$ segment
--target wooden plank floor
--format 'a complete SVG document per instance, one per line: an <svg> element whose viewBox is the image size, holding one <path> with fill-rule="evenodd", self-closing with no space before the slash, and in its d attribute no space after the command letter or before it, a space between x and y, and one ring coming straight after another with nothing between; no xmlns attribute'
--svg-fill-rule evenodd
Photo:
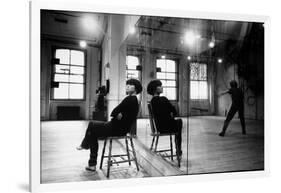
<svg viewBox="0 0 281 193"><path fill-rule="evenodd" d="M138 129L137 132L138 139L148 148L150 148L152 140L151 131L149 120L150 119L138 119L137 126ZM186 118L182 118L183 122L182 139L182 151L183 151L180 170L184 173L182 174L187 174L188 170L187 169L187 133L188 123ZM169 149L170 145L170 137L168 136L162 136L160 137L159 138L157 150ZM175 167L179 167L177 165L177 161L176 156L173 161L167 158L163 159ZM175 154L175 149L174 136L173 138L173 146L174 152Z"/></svg>
<svg viewBox="0 0 281 193"><path fill-rule="evenodd" d="M205 116L203 117L193 117L189 119L189 135L188 158L189 156L188 171L189 174L221 172L236 171L259 170L264 170L264 122L262 121L246 120L246 125L247 135L241 135L242 131L239 119L234 119L230 124L224 137L217 136L221 130L225 117L211 117Z"/></svg>
<svg viewBox="0 0 281 193"><path fill-rule="evenodd" d="M80 144L85 132L88 122L89 121L46 121L41 123L41 183L73 182L95 180L106 180L106 170L107 166L105 164L102 170L98 170L95 172L89 172L84 169L87 164L89 156L89 150L76 151L76 147ZM139 173L136 169L135 164L129 166L127 162L120 164L111 166L110 179L118 179L135 178L149 176L141 167ZM121 148L119 143L113 141L113 146L112 153L118 153L123 152L123 148ZM99 154L100 156L103 145L103 141L99 141ZM100 157L98 157L98 167L99 165Z"/></svg>
<svg viewBox="0 0 281 193"><path fill-rule="evenodd" d="M189 117L189 119L183 118L183 127L182 140L183 158L181 162L180 170L187 174L215 173L222 172L239 171L260 170L264 170L264 125L263 121L246 120L247 135L241 135L241 128L239 119L234 119L229 126L224 138L217 135L221 130L225 117L209 116L196 116L194 117ZM151 131L148 119L140 119L138 122L138 138L148 147L150 146L152 139L150 135ZM165 137L159 139L159 148L165 148L169 147L169 137ZM177 163L166 160L173 165Z"/></svg>
<svg viewBox="0 0 281 193"><path fill-rule="evenodd" d="M233 120L229 127L225 137L219 137L218 134L224 121L224 117L204 116L200 117L190 117L187 122L186 118L183 119L183 158L179 169L185 174L194 174L220 172L254 170L262 170L264 166L264 127L262 121L256 121L246 120L247 135L241 135L241 129L239 120ZM97 180L106 180L106 164L102 170L97 169L97 172L89 172L84 169L88 162L89 151L76 151L76 146L80 144L89 121L45 121L41 123L41 183L52 183ZM115 179L138 178L153 176L142 167L138 173L134 164L129 167L127 162L118 166L114 165L111 170L110 179ZM137 133L139 141L149 148L151 143L149 119L139 119L137 123ZM159 140L159 148L165 148L169 146L169 137L164 137ZM119 143L114 143L113 152L117 153L124 150ZM99 155L101 155L103 141L99 141ZM176 168L176 161L165 160ZM98 157L98 164L99 166L100 157Z"/></svg>

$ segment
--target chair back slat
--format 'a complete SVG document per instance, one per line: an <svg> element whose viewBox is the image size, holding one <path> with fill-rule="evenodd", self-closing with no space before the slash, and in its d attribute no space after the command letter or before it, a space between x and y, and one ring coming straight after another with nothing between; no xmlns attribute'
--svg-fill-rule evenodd
<svg viewBox="0 0 281 193"><path fill-rule="evenodd" d="M148 104L148 108L149 114L150 125L152 134L158 133L157 128L156 126L154 117L153 112L152 106L149 102Z"/></svg>

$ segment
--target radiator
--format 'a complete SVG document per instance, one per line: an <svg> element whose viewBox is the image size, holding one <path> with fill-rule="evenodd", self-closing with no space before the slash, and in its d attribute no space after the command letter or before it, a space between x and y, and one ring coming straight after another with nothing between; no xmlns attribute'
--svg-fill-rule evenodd
<svg viewBox="0 0 281 193"><path fill-rule="evenodd" d="M80 107L78 106L58 106L57 109L57 120L79 120L81 119L80 112Z"/></svg>

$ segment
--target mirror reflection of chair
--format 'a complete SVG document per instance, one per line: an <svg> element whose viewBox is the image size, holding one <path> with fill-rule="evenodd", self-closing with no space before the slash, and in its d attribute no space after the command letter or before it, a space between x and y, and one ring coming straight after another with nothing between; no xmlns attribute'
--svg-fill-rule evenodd
<svg viewBox="0 0 281 193"><path fill-rule="evenodd" d="M176 145L176 152L177 153L173 154L173 148L172 137L173 135L175 139L177 134L176 132L162 133L161 134L157 128L155 121L155 118L153 114L152 106L149 102L148 104L148 107L150 123L151 130L152 142L150 148L151 151L153 151L158 154L164 158L170 158L173 162L173 158L176 157L178 162L178 167L180 167L180 159L178 151L177 152L178 147ZM164 149L158 150L157 148L160 135L161 136L169 136L170 140L170 148L168 149ZM171 153L166 153L169 152Z"/></svg>
<svg viewBox="0 0 281 193"><path fill-rule="evenodd" d="M102 152L101 160L100 165L100 169L102 169L103 161L106 157L107 160L107 178L109 178L110 174L110 167L114 164L124 163L127 162L131 165L131 161L134 161L138 172L139 170L139 166L137 160L135 149L133 141L133 134L129 133L123 136L112 136L104 138L104 144ZM116 154L112 155L112 142L115 140L121 140L119 139L123 139L125 140L126 150L126 154ZM109 142L108 150L108 154L107 156L105 155L105 151L107 143L108 140ZM130 142L131 150L129 147L128 139ZM120 161L119 161L114 158L119 158ZM133 156L130 155L130 152L132 152Z"/></svg>

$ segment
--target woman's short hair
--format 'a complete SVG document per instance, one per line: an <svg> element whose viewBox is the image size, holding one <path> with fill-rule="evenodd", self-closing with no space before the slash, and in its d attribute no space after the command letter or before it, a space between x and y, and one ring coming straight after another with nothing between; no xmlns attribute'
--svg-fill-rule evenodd
<svg viewBox="0 0 281 193"><path fill-rule="evenodd" d="M142 86L139 80L135 79L130 79L126 81L126 85L134 85L135 87L136 92L138 95L141 91L142 93Z"/></svg>
<svg viewBox="0 0 281 193"><path fill-rule="evenodd" d="M159 80L158 79L150 81L147 87L147 93L151 95L154 95L156 90L158 86L162 86L162 82Z"/></svg>
<svg viewBox="0 0 281 193"><path fill-rule="evenodd" d="M230 82L230 86L233 88L237 88L238 86L238 85L237 81L233 80L231 81Z"/></svg>

